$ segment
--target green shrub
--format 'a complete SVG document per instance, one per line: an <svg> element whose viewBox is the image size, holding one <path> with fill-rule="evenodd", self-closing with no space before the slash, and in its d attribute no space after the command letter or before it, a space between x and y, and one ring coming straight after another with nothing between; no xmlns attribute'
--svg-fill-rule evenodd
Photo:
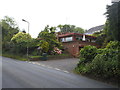
<svg viewBox="0 0 120 90"><path fill-rule="evenodd" d="M94 50L94 54L89 52L90 51L93 49L89 46L91 48L86 47L88 48L84 47L80 52L81 52L81 58L80 56L81 61L80 61L75 69L78 72L82 74L93 75L91 76L99 77L105 79L109 79L107 80L112 79L117 80L119 78L120 74L120 49L119 51L120 47L120 42L114 41L111 42L107 44L109 45L105 46L107 47L103 49L97 49L99 50L94 49L93 52ZM89 62L85 63L80 63L86 60L87 59L92 61L88 63ZM95 55L95 56L90 58L89 54L90 55L91 53L91 55Z"/></svg>
<svg viewBox="0 0 120 90"><path fill-rule="evenodd" d="M97 48L94 46L89 45L87 46L86 46L80 50L80 59L79 63L78 63L76 68L75 68L77 72L84 73L88 72L88 68L85 67L89 66L89 64L93 59L96 55L97 53Z"/></svg>
<svg viewBox="0 0 120 90"><path fill-rule="evenodd" d="M80 50L80 64L83 63L91 62L96 55L97 54L96 51L97 53L97 48L95 46L91 46L89 45L87 46L86 46Z"/></svg>
<svg viewBox="0 0 120 90"><path fill-rule="evenodd" d="M120 61L118 59L118 50L114 51L116 50L108 49L103 49L103 53L96 55L94 59L91 63L89 67L91 68L89 68L89 72L90 72L96 75L101 77L102 76L104 78L112 78L116 77L116 79L119 75L120 77L120 68L119 64L120 66Z"/></svg>
<svg viewBox="0 0 120 90"><path fill-rule="evenodd" d="M120 42L118 41L111 41L107 44L106 48L111 49L120 49Z"/></svg>

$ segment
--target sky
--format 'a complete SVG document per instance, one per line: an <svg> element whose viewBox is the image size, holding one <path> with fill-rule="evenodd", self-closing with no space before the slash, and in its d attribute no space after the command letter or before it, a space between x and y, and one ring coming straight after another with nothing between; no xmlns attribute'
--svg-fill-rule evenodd
<svg viewBox="0 0 120 90"><path fill-rule="evenodd" d="M22 19L23 19L27 20L30 24L30 28L29 31L30 35L34 38L36 38L41 30L43 30L46 25L53 26L57 26L60 24L64 25L65 24L76 25L74 26L80 27L86 30L87 30L95 26L98 26L104 24L106 20L106 16L104 15L103 15L106 11L106 5L110 5L111 4L111 0L0 0L0 18L1 20L4 16L8 16L14 18L14 19L17 23L18 24L20 29L25 31L28 32L28 25L27 23L22 21Z"/></svg>

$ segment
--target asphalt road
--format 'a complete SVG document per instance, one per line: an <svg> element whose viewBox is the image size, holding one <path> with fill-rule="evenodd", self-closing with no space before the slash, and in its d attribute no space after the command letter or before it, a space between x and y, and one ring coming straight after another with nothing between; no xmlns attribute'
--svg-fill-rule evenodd
<svg viewBox="0 0 120 90"><path fill-rule="evenodd" d="M71 73L69 73L53 69L54 68L49 68L44 66L38 65L31 63L23 61L20 61L8 58L3 57L2 60L2 88L115 88L115 87L98 81L94 80L78 75Z"/></svg>

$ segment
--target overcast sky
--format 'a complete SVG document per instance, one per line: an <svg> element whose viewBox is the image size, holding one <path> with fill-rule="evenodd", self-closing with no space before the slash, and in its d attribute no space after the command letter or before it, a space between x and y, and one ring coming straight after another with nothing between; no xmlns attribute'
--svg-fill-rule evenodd
<svg viewBox="0 0 120 90"><path fill-rule="evenodd" d="M55 26L62 24L62 25L67 24L75 25L84 29L88 29L92 27L104 24L106 20L106 16L104 15L103 15L106 11L106 5L110 5L111 4L111 0L1 0L0 3L0 18L2 18L5 16L13 17L19 26L21 30L24 29L27 31L27 23L23 22L22 19L24 19L30 22L30 33L32 36L33 37L37 37L38 33L42 30L43 30L46 25Z"/></svg>

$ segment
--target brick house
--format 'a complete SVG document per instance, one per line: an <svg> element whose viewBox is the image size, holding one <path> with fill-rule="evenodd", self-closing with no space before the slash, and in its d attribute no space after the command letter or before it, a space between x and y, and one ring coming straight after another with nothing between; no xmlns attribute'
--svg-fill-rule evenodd
<svg viewBox="0 0 120 90"><path fill-rule="evenodd" d="M57 37L60 42L62 42L62 43L64 47L65 51L69 52L71 55L75 57L79 55L79 53L80 49L87 45L92 45L97 47L97 48L101 47L95 43L96 37L88 35L84 35L79 33L72 33L60 34L60 32L57 36L59 37Z"/></svg>

